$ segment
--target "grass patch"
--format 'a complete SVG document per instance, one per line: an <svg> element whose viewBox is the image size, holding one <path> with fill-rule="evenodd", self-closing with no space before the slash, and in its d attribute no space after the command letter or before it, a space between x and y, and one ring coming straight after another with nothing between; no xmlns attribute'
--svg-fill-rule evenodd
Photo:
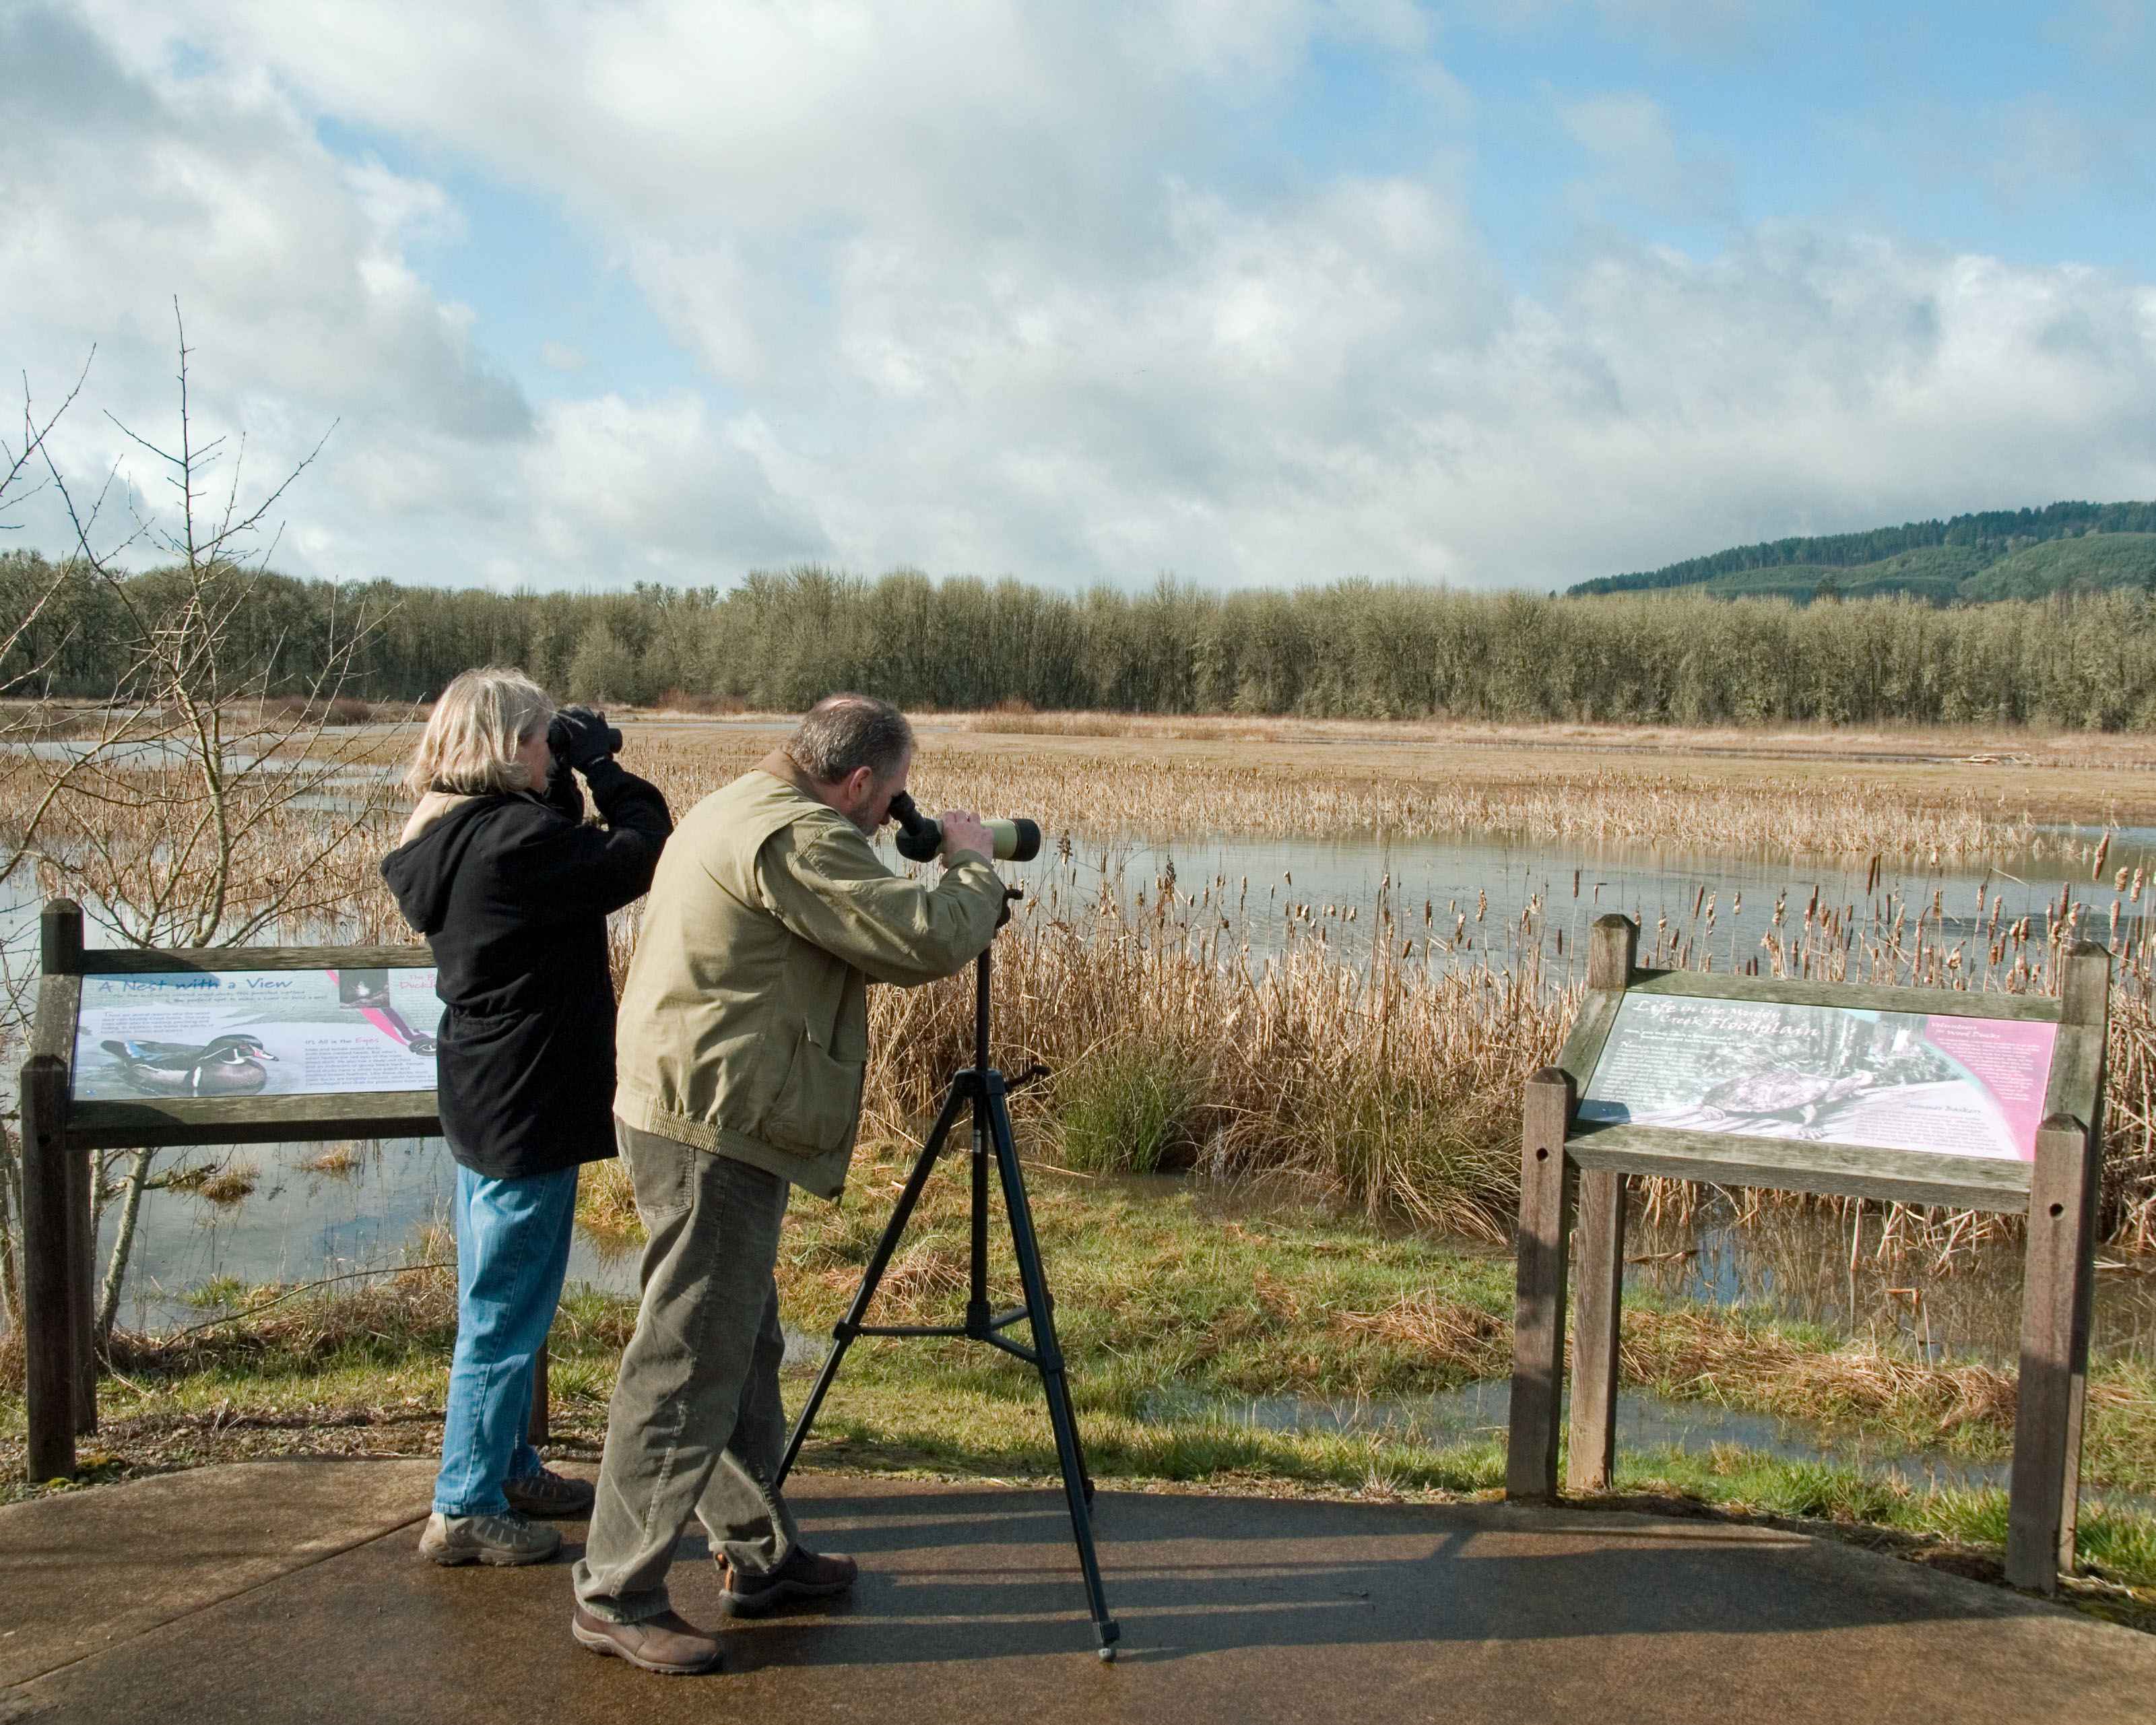
<svg viewBox="0 0 2156 1725"><path fill-rule="evenodd" d="M1719 1445L1702 1454L1666 1448L1619 1458L1614 1496L1671 1494L1739 1514L1893 1531L1977 1549L1992 1557L2003 1550L2007 1536L2008 1496L2003 1488L1920 1487L1856 1467L1773 1457L1734 1445ZM2086 1503L2079 1513L2077 1548L2084 1570L2135 1589L2156 1589L2156 1518Z"/></svg>
<svg viewBox="0 0 2156 1725"><path fill-rule="evenodd" d="M1429 1443L1355 1410L1502 1376L1510 1366L1511 1257L1311 1209L1246 1209L1214 1185L1106 1181L1040 1167L1029 1181L1090 1461L1102 1480L1383 1495L1487 1493L1502 1486L1502 1433L1492 1430ZM290 1451L427 1455L437 1443L454 1324L454 1272L444 1260L349 1286L288 1296L226 1280L195 1291L202 1307L245 1315L173 1341L122 1336L101 1395L101 1443L121 1472ZM1623 1355L1628 1387L1806 1419L1874 1450L1923 1445L1979 1458L2007 1453L2012 1399L1985 1368L1924 1364L1758 1316L1640 1301L1628 1305ZM1056 1463L1037 1379L1020 1362L964 1342L865 1340L853 1350L809 1447L808 1465L1048 1478ZM1988 1556L2004 1542L2004 1492L1922 1489L1861 1467L1723 1448L1620 1452L1617 1494L1694 1501L1734 1515L1798 1519ZM788 1321L813 1336L844 1311L911 1158L902 1145L867 1154L845 1204L796 1204L782 1243L779 1276ZM557 1446L595 1454L634 1303L583 1290L564 1300L551 1342ZM938 1171L894 1263L870 1321L950 1322L965 1301L967 1205L961 1164ZM2085 1476L2091 1486L2145 1491L2156 1475L2156 1388L2146 1367L2102 1365L2093 1374ZM2118 1583L2156 1588L2156 1518L2090 1507L2082 1520L2084 1558ZM1277 1395L1308 1398L1347 1409L1345 1429L1268 1430L1242 1410ZM20 1365L0 1394L0 1494L22 1496ZM583 1202L619 1213L628 1184L617 1163L587 1169ZM991 1281L995 1304L1017 1304L1015 1274L999 1245ZM413 1243L414 1256L449 1255L432 1235ZM803 1366L789 1368L789 1399L804 1394Z"/></svg>
<svg viewBox="0 0 2156 1725"><path fill-rule="evenodd" d="M1147 1173L1190 1163L1196 1153L1192 1115L1200 1096L1187 1055L1165 1045L1131 1043L1101 1050L1056 1078L1055 1108L1064 1158L1074 1169L1104 1173Z"/></svg>

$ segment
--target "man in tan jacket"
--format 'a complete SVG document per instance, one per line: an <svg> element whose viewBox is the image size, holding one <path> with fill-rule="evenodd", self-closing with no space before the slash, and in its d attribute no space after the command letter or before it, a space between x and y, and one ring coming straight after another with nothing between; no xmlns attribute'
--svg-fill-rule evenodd
<svg viewBox="0 0 2156 1725"><path fill-rule="evenodd" d="M755 1615L783 1599L839 1594L853 1584L854 1563L803 1548L774 1480L787 1433L778 1383L783 1349L773 1270L790 1187L836 1199L842 1189L857 1130L867 1046L866 984L871 980L911 987L957 973L988 945L1006 901L985 826L968 810L942 815L942 877L933 886L889 871L870 842L908 777L913 733L896 708L864 696L835 695L816 704L783 748L696 806L677 829L659 865L619 1012L615 1134L649 1239L642 1261L642 1302L614 1392L586 1556L575 1566L572 1634L585 1646L664 1673L716 1670L720 1644L672 1613L665 1582L675 1542L693 1514L725 1569L724 1610Z"/></svg>

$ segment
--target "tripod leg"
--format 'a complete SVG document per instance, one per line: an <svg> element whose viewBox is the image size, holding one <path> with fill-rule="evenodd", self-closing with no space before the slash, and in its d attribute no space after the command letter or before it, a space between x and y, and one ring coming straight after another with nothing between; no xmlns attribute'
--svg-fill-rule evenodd
<svg viewBox="0 0 2156 1725"><path fill-rule="evenodd" d="M970 1166L970 1187L969 1298L965 1315L968 1334L976 1339L987 1339L993 1313L988 1297L988 1163L991 1147L985 1085L974 1093Z"/></svg>
<svg viewBox="0 0 2156 1725"><path fill-rule="evenodd" d="M956 1075L936 1122L918 1156L886 1229L872 1254L848 1313L834 1328L832 1348L793 1427L773 1483L783 1485L835 1378L840 1364L864 1321L876 1290L944 1145L953 1122L969 1096L978 1092L978 1077L969 1070Z"/></svg>
<svg viewBox="0 0 2156 1725"><path fill-rule="evenodd" d="M1000 1074L989 1072L983 1080L989 1122L1024 1298L1065 1488L1074 1535L1103 1661L1111 1661L1121 1630L1108 1611L1095 1548L1090 1511L1092 1492L1070 1401L1065 1370L1054 1325L1052 1309L1017 1155Z"/></svg>

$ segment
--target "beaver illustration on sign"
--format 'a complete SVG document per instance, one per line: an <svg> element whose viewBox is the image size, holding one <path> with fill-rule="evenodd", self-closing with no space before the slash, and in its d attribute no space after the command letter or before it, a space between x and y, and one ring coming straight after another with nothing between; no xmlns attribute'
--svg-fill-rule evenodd
<svg viewBox="0 0 2156 1725"><path fill-rule="evenodd" d="M253 1095L264 1090L269 1077L264 1062L275 1060L258 1037L244 1032L221 1035L202 1045L149 1040L105 1040L100 1045L116 1060L126 1081L140 1090L159 1095L216 1096Z"/></svg>

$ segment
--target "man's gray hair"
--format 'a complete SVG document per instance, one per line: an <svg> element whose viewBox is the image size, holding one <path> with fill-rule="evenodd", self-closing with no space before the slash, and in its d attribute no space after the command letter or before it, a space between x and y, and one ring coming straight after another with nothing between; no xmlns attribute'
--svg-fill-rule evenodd
<svg viewBox="0 0 2156 1725"><path fill-rule="evenodd" d="M803 716L784 746L784 752L811 779L828 784L842 781L860 768L867 767L879 781L891 778L915 743L912 728L902 713L891 703L865 695L842 692L824 697Z"/></svg>

